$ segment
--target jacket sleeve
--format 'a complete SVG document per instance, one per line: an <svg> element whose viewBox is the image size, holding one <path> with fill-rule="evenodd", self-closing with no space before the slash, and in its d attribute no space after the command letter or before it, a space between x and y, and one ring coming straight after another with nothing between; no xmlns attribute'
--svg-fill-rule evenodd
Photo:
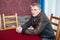
<svg viewBox="0 0 60 40"><path fill-rule="evenodd" d="M22 26L22 33L25 33L25 30L31 26L32 24L31 25L32 18L30 18L28 22L23 25Z"/></svg>
<svg viewBox="0 0 60 40"><path fill-rule="evenodd" d="M37 26L35 27L37 28L31 29L27 29L25 30L25 34L32 34L32 35L36 34L40 34L43 30L48 24L48 22L44 19L46 18L41 18L41 19Z"/></svg>

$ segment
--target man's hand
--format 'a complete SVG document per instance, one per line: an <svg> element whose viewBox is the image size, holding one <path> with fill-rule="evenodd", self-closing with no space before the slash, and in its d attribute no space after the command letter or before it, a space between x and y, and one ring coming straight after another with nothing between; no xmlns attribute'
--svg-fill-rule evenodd
<svg viewBox="0 0 60 40"><path fill-rule="evenodd" d="M16 28L16 32L18 33L22 33L22 27L20 26Z"/></svg>

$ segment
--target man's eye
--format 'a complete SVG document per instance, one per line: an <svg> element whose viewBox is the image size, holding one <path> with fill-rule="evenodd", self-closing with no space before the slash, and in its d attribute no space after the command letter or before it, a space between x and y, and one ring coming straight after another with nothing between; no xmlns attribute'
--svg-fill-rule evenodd
<svg viewBox="0 0 60 40"><path fill-rule="evenodd" d="M36 11L36 9L33 10Z"/></svg>

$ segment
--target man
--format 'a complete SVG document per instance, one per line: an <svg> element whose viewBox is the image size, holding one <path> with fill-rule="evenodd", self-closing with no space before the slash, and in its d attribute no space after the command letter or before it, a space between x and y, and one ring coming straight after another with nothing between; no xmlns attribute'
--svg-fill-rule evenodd
<svg viewBox="0 0 60 40"><path fill-rule="evenodd" d="M21 27L21 26L16 29L16 30L18 33L29 34L33 35L37 34L38 36L42 38L42 40L55 40L54 31L53 33L52 27L49 21L49 20L46 15L42 12L41 11L41 6L37 3L33 3L31 6L30 4L31 10L32 15L30 19L26 24ZM34 29L28 29L31 25Z"/></svg>

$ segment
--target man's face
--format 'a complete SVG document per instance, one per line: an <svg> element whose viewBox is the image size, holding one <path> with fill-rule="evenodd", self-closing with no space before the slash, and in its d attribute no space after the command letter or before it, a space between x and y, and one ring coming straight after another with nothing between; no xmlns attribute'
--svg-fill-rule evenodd
<svg viewBox="0 0 60 40"><path fill-rule="evenodd" d="M40 8L37 6L32 6L31 8L31 12L33 16L39 13L40 13Z"/></svg>

